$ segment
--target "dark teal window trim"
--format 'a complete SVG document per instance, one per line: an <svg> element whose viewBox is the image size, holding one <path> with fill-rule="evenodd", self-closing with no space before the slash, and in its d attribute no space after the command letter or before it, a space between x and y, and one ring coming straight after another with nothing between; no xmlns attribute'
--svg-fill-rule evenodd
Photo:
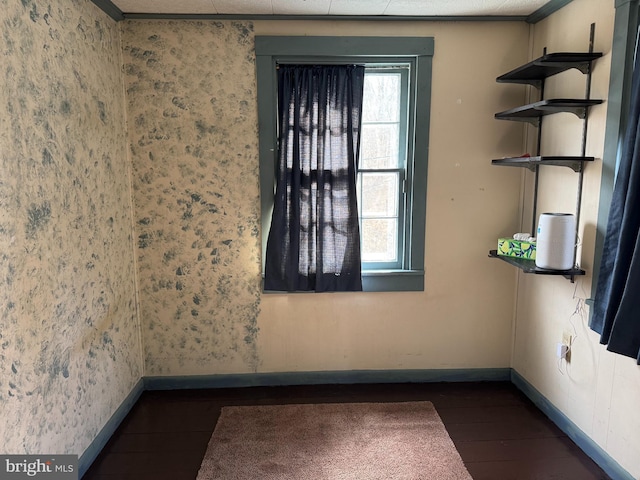
<svg viewBox="0 0 640 480"><path fill-rule="evenodd" d="M408 224L407 235L409 239L404 268L399 270L389 270L363 271L363 290L368 291L424 291L424 265L427 171L429 134L432 66L432 58L434 51L434 39L430 37L308 37L256 36L255 43L257 79L262 235L262 268L264 273L264 256L273 205L273 196L276 160L276 131L277 119L276 96L277 86L276 67L278 62L292 63L302 61L310 63L349 62L362 62L391 63L409 59L415 66L415 85L411 86L415 100L413 111L415 134L409 143L409 149L413 148L413 177L410 192L412 209L407 219Z"/></svg>
<svg viewBox="0 0 640 480"><path fill-rule="evenodd" d="M640 25L639 17L640 13L639 5L640 0L615 0L615 6L616 10L611 53L611 64L605 137L602 164L602 169L595 243L594 264L591 297L587 302L592 304L595 294L600 266L609 211L626 125L631 94L630 89L637 32Z"/></svg>

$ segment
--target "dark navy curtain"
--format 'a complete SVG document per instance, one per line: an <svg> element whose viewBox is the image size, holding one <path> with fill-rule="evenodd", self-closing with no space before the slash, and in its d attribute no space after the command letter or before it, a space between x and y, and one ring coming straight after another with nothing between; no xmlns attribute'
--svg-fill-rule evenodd
<svg viewBox="0 0 640 480"><path fill-rule="evenodd" d="M356 190L356 179L359 148L364 75L364 66L341 65L337 66L281 65L278 70L278 159L274 208L267 244L265 264L265 289L280 291L362 291L359 229Z"/></svg>
<svg viewBox="0 0 640 480"><path fill-rule="evenodd" d="M632 82L632 95L629 118L626 132L610 210L595 298L594 309L590 325L592 329L601 334L601 343L607 345L607 350L634 358L640 363L640 154L640 68L640 56L636 56Z"/></svg>

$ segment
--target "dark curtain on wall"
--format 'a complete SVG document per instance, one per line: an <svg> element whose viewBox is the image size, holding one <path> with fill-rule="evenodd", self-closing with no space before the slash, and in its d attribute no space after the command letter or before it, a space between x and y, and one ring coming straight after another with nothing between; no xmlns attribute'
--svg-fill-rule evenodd
<svg viewBox="0 0 640 480"><path fill-rule="evenodd" d="M281 65L278 70L278 159L274 208L267 244L265 267L265 289L280 291L362 291L359 229L356 195L356 178L359 147L364 77L364 66L333 66Z"/></svg>
<svg viewBox="0 0 640 480"><path fill-rule="evenodd" d="M629 118L626 132L610 210L595 298L594 309L590 325L592 329L601 334L601 344L607 344L607 350L635 358L640 363L640 157L640 54L635 60L632 82L632 94Z"/></svg>

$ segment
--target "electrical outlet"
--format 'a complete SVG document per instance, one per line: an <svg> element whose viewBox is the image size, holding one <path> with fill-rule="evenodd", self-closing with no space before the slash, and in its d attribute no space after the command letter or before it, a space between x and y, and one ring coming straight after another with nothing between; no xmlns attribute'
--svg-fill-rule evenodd
<svg viewBox="0 0 640 480"><path fill-rule="evenodd" d="M564 358L566 362L570 362L571 358L571 349L573 338L572 332L568 331L563 331L562 338L562 344L567 345L568 349L564 357Z"/></svg>

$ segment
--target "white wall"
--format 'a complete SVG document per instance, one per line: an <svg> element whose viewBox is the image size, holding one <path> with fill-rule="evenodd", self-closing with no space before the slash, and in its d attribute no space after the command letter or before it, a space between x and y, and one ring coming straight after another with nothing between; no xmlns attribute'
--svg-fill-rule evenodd
<svg viewBox="0 0 640 480"><path fill-rule="evenodd" d="M640 403L640 373L633 359L609 353L599 342L599 336L588 328L589 310L585 303L591 289L596 223L607 104L592 108L589 118L587 154L599 160L586 168L582 205L580 263L588 274L572 284L561 277L519 275L513 368L545 396L571 420L635 477L640 477L640 414L636 408ZM590 23L596 23L594 50L603 52L605 56L594 63L591 98L607 99L614 14L614 1L576 0L534 27L532 58L540 56L545 46L549 52L566 51L587 51ZM577 175L569 170L549 167L541 173L540 204L539 212L556 211L573 212L575 208ZM544 120L542 152L550 154L580 155L582 122L570 114L559 114ZM547 98L574 96L583 97L585 90L585 77L576 70L551 79L547 82L545 94ZM559 362L555 355L555 345L566 331L574 335L570 363Z"/></svg>

